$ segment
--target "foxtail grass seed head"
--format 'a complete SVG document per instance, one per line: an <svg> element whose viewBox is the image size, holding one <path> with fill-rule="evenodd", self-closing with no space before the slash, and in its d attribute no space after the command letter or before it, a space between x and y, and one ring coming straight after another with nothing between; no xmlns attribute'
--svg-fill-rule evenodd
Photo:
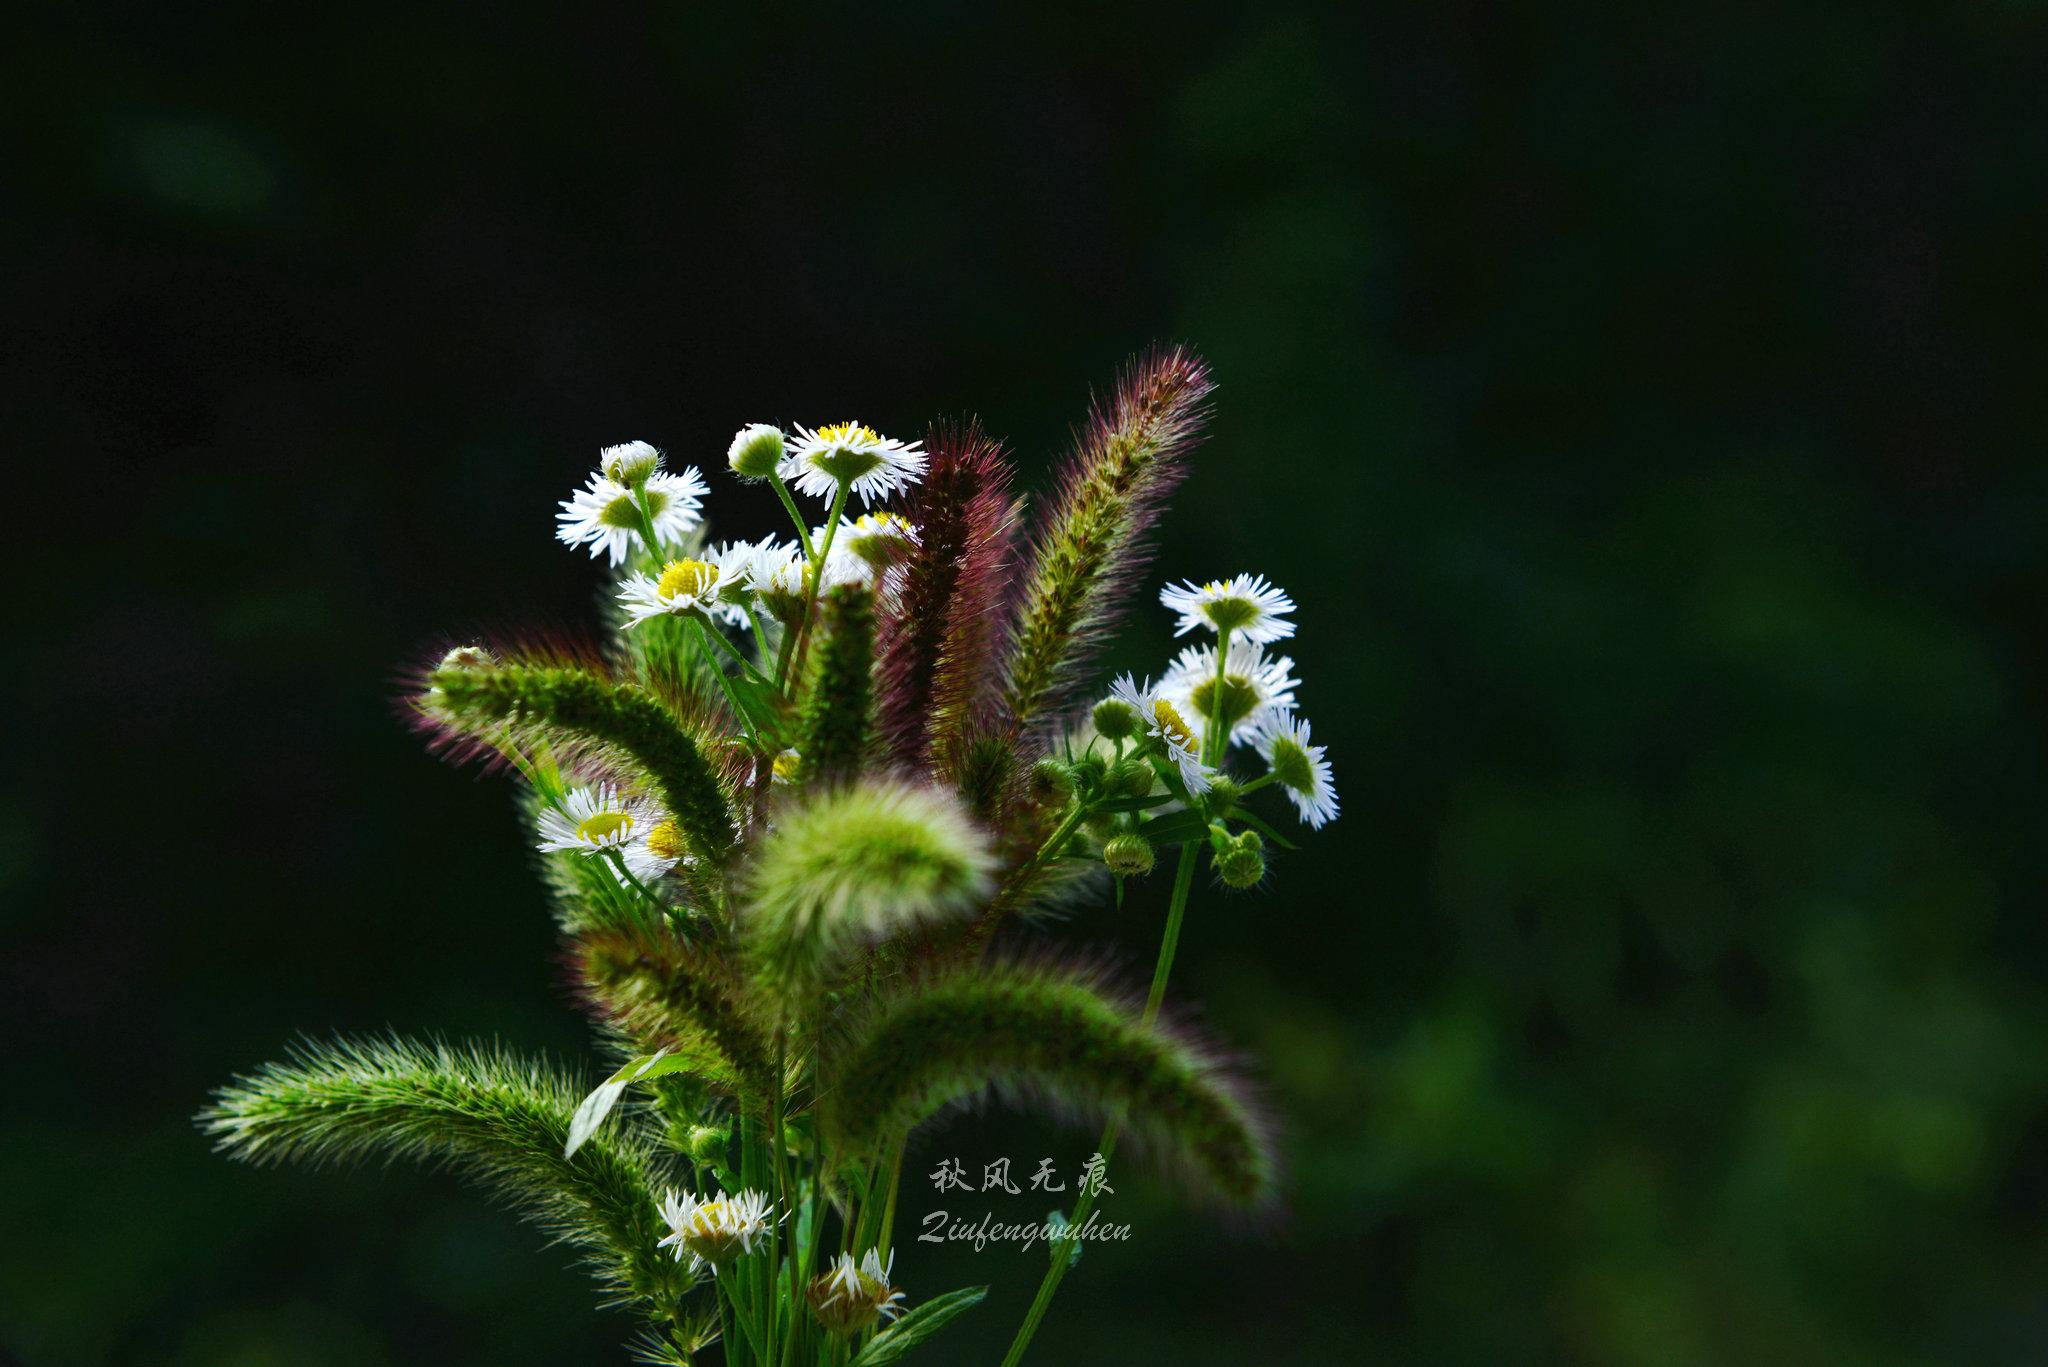
<svg viewBox="0 0 2048 1367"><path fill-rule="evenodd" d="M648 442L638 440L604 448L600 454L600 469L607 479L633 489L641 487L660 468L662 453Z"/></svg>
<svg viewBox="0 0 2048 1367"><path fill-rule="evenodd" d="M1255 886L1264 878L1265 870L1261 838L1256 831L1246 830L1239 833L1221 850L1214 852L1213 863L1219 879L1228 887L1241 890Z"/></svg>
<svg viewBox="0 0 2048 1367"><path fill-rule="evenodd" d="M949 793L903 782L872 780L815 792L776 811L774 828L762 839L748 885L742 932L767 978L785 985L813 984L829 975L839 957L852 945L910 926L967 912L989 891L996 861L988 839Z"/></svg>
<svg viewBox="0 0 2048 1367"><path fill-rule="evenodd" d="M749 1189L730 1196L721 1195L708 1200L689 1192L668 1191L660 1211L671 1232L656 1247L673 1247L678 1261L689 1255L693 1267L706 1263L721 1270L740 1257L760 1251L771 1237L776 1221L771 1218L771 1201L764 1193Z"/></svg>
<svg viewBox="0 0 2048 1367"><path fill-rule="evenodd" d="M906 1297L888 1283L893 1270L893 1250L887 1265L883 1265L877 1250L870 1248L857 1264L852 1254L840 1252L826 1270L813 1278L806 1289L806 1298L819 1324L831 1333L844 1336L857 1333L880 1320L886 1323L901 1314Z"/></svg>
<svg viewBox="0 0 2048 1367"><path fill-rule="evenodd" d="M1128 707L1138 719L1139 731L1170 760L1190 793L1198 795L1207 791L1211 780L1208 768L1200 761L1200 735L1171 700L1148 684L1140 684L1127 674L1112 682L1112 698Z"/></svg>
<svg viewBox="0 0 2048 1367"><path fill-rule="evenodd" d="M589 545L593 557L606 555L614 567L626 562L636 541L643 538L641 499L652 514L655 534L666 543L680 543L700 524L702 500L708 490L698 471L692 466L679 473L656 472L647 476L638 491L600 471L590 475L587 486L559 504L557 538L568 545Z"/></svg>
<svg viewBox="0 0 2048 1367"><path fill-rule="evenodd" d="M827 499L835 497L841 484L848 485L867 507L922 480L927 463L919 442L905 443L881 436L873 429L855 422L844 422L811 430L799 427L779 470L783 478L808 496Z"/></svg>
<svg viewBox="0 0 2048 1367"><path fill-rule="evenodd" d="M468 645L453 648L446 652L438 664L437 669L486 670L499 667L499 661L487 648L477 645Z"/></svg>
<svg viewBox="0 0 2048 1367"><path fill-rule="evenodd" d="M1216 631L1230 631L1235 636L1262 645L1293 635L1296 626L1285 617L1296 609L1290 597L1261 576L1240 574L1227 580L1213 580L1198 586L1191 581L1165 587L1160 596L1163 606L1180 614L1176 635L1204 626Z"/></svg>
<svg viewBox="0 0 2048 1367"><path fill-rule="evenodd" d="M1142 836L1132 833L1125 833L1114 837L1104 844L1102 858L1112 873L1121 876L1144 876L1152 870L1155 858L1152 844Z"/></svg>
<svg viewBox="0 0 2048 1367"><path fill-rule="evenodd" d="M744 479L762 481L775 471L786 455L784 435L780 429L768 424L752 424L740 429L729 447L728 464L733 473Z"/></svg>
<svg viewBox="0 0 2048 1367"><path fill-rule="evenodd" d="M1310 744L1310 722L1283 713L1267 718L1252 741L1255 748L1264 757L1276 781L1286 790L1302 820L1313 829L1319 829L1339 815L1339 805L1324 747Z"/></svg>
<svg viewBox="0 0 2048 1367"><path fill-rule="evenodd" d="M1287 657L1269 658L1261 647L1247 640L1233 639L1219 680L1217 650L1214 645L1184 648L1161 680L1157 690L1202 730L1213 720L1226 724L1231 744L1250 745L1262 722L1277 712L1292 708L1297 681L1292 674L1293 661Z"/></svg>

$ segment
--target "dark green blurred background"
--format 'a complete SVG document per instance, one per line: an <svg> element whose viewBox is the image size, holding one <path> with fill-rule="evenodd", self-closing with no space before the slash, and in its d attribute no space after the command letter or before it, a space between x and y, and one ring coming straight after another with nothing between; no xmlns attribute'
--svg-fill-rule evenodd
<svg viewBox="0 0 2048 1367"><path fill-rule="evenodd" d="M749 18L696 6L64 5L0 41L0 412L9 476L0 982L0 1356L30 1366L620 1363L627 1322L600 1312L565 1256L442 1175L252 1171L214 1158L188 1122L210 1087L306 1034L385 1028L495 1038L591 1064L504 784L434 763L394 717L395 671L449 633L491 624L589 622L599 572L551 540L553 509L606 443L641 437L713 466L741 422L863 419L910 437L933 415L979 412L1039 482L1094 385L1150 339L1186 339L1215 363L1218 415L1147 579L1263 570L1297 597L1302 706L1334 757L1345 814L1249 898L1199 894L1176 985L1264 1065L1292 1135L1292 1219L1264 1236L1232 1236L1129 1168L1112 1173L1132 1243L1089 1252L1041 1338L1040 1363L2025 1363L2048 1358L2048 929L2042 902L2048 492L2048 14L2016 1L1932 10L1799 0L1728 7L1586 4L758 7ZM897 1278L919 1299L972 1279L997 1288L930 1361L995 1362L1043 1257L910 1246ZM989 1114L929 1139L912 1158L1079 1162L1092 1135ZM1157 886L1054 933L1150 957L1164 896ZM760 535L775 509L714 474L716 529ZM1169 619L1146 606L1110 663L1156 671ZM956 1214L1038 1215L1031 1199L952 1196Z"/></svg>

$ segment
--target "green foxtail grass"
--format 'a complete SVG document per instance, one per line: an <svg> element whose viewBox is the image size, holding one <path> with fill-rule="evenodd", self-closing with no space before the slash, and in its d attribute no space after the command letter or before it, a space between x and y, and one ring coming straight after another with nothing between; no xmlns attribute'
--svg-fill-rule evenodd
<svg viewBox="0 0 2048 1367"><path fill-rule="evenodd" d="M1210 379L1198 357L1170 348L1137 359L1092 412L1049 506L1030 535L1003 448L971 424L938 424L922 443L895 441L860 423L742 428L726 458L736 477L770 483L793 520L794 539L710 543L701 515L708 483L642 441L611 447L558 515L560 540L609 560L615 584L601 650L502 639L457 646L422 667L405 707L436 747L510 769L555 910L572 997L589 1014L607 1073L600 1085L495 1050L376 1039L309 1045L222 1088L199 1121L229 1155L254 1161L417 1160L457 1170L579 1250L609 1296L641 1319L643 1358L682 1365L712 1352L736 1367L875 1367L901 1359L979 1302L986 1290L896 1287L892 1253L906 1144L961 1104L991 1097L1100 1127L1105 1162L1123 1138L1202 1202L1255 1213L1278 1202L1275 1129L1232 1057L1162 1011L1198 868L1227 889L1254 889L1289 845L1257 810L1270 786L1314 829L1338 814L1327 758L1294 708L1292 662L1266 651L1294 631L1291 599L1256 575L1187 583L1161 595L1187 630L1214 632L1157 677L1085 691L1087 657L1136 599L1146 537L1199 434ZM1046 943L1032 913L1117 893L1170 855L1175 872L1147 993ZM1008 1363L1020 1360L1072 1260L1081 1223L1100 1192L1080 1189Z"/></svg>

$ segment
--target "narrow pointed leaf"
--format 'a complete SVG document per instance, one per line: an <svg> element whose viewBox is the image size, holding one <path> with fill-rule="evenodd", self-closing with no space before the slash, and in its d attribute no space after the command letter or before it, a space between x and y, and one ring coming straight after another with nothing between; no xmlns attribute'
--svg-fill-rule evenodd
<svg viewBox="0 0 2048 1367"><path fill-rule="evenodd" d="M883 1367L896 1362L934 1335L952 1320L984 1299L989 1288L983 1286L960 1289L937 1297L909 1311L888 1329L877 1335L853 1361L850 1367Z"/></svg>

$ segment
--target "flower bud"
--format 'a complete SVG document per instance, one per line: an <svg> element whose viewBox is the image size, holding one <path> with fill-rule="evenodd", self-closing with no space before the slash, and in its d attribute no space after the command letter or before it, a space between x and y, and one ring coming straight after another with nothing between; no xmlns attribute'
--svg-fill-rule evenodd
<svg viewBox="0 0 2048 1367"><path fill-rule="evenodd" d="M1265 867L1262 851L1263 841L1256 831L1246 830L1241 832L1227 845L1213 855L1212 862L1219 877L1226 886L1236 889L1245 889L1254 886L1264 877Z"/></svg>
<svg viewBox="0 0 2048 1367"><path fill-rule="evenodd" d="M1064 805L1073 795L1075 784L1074 773L1065 765L1053 759L1041 759L1033 765L1029 779L1031 798L1043 805Z"/></svg>
<svg viewBox="0 0 2048 1367"><path fill-rule="evenodd" d="M706 1126L695 1126L690 1129L685 1141L685 1149L692 1160L701 1165L719 1164L725 1160L729 1135L725 1128Z"/></svg>
<svg viewBox="0 0 2048 1367"><path fill-rule="evenodd" d="M1136 798L1148 796L1157 782L1157 775L1148 763L1127 758L1110 769L1105 782L1105 790L1109 796L1116 798Z"/></svg>
<svg viewBox="0 0 2048 1367"><path fill-rule="evenodd" d="M1203 804L1211 820L1219 820L1227 816L1233 811L1241 793L1241 786L1226 776L1218 774L1212 778L1209 792L1204 796Z"/></svg>
<svg viewBox="0 0 2048 1367"><path fill-rule="evenodd" d="M606 477L621 485L638 489L659 468L661 457L659 450L645 441L634 441L604 448L600 454L600 467Z"/></svg>
<svg viewBox="0 0 2048 1367"><path fill-rule="evenodd" d="M1110 698L1098 703L1093 710L1092 721L1097 733L1106 739L1113 741L1124 740L1135 734L1140 722L1138 712L1128 704L1116 698Z"/></svg>
<svg viewBox="0 0 2048 1367"><path fill-rule="evenodd" d="M1154 864L1154 850L1149 841L1134 833L1127 833L1115 837L1106 843L1103 849L1103 859L1111 872L1119 876L1143 876L1150 872Z"/></svg>
<svg viewBox="0 0 2048 1367"><path fill-rule="evenodd" d="M784 435L778 428L767 424L753 424L739 430L728 451L728 464L735 474L748 479L762 479L773 473L785 454Z"/></svg>

